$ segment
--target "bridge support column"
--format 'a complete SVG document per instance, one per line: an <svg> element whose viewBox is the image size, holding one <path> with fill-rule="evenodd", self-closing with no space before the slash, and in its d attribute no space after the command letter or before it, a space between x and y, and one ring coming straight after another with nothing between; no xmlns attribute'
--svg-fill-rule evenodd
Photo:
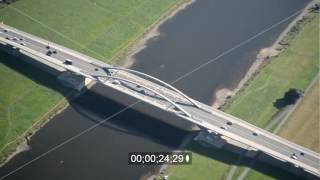
<svg viewBox="0 0 320 180"><path fill-rule="evenodd" d="M227 142L223 139L217 134L213 132L209 132L205 130L203 130L198 133L198 135L193 139L196 141L205 146L218 148L219 149L223 148L224 146Z"/></svg>
<svg viewBox="0 0 320 180"><path fill-rule="evenodd" d="M62 84L63 85L70 88L80 91L84 86L85 88L86 82L86 78L80 75L77 75L67 71L66 71L62 73L58 76L58 79ZM88 84L88 81L87 82Z"/></svg>

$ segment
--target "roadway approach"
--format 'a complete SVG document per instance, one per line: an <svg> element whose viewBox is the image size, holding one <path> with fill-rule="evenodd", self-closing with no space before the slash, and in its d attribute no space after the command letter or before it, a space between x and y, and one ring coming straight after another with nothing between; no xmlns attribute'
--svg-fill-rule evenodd
<svg viewBox="0 0 320 180"><path fill-rule="evenodd" d="M102 84L108 87L133 97L154 107L170 113L182 121L189 123L216 135L227 138L233 141L238 142L247 146L253 151L261 152L277 160L285 163L302 172L316 177L320 177L320 154L298 145L276 135L253 125L245 121L230 115L199 102L189 97L169 84L146 74L133 70L115 67L59 45L40 38L3 24L0 24L0 45L14 52L20 53L47 65L54 68L80 75Z"/></svg>

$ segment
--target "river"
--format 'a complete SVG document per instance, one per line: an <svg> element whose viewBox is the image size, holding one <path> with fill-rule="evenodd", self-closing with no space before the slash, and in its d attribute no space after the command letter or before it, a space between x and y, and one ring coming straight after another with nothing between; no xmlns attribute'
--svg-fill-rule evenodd
<svg viewBox="0 0 320 180"><path fill-rule="evenodd" d="M104 97L104 88L97 84L89 91L71 102L71 106L55 117L35 134L29 143L32 149L16 156L0 169L1 176L32 160L34 161L10 175L7 179L61 179L137 179L150 174L154 171L156 167L142 167L128 166L127 158L128 152L137 151L171 151L179 145L187 133L170 126L133 110L127 110L114 118L40 158L33 160L58 144L92 126L103 119L119 111L125 107ZM193 3L160 26L160 36L152 39L147 43L147 47L134 56L136 60L132 68L155 76L168 82L172 81L202 64L266 29L305 6L308 1L300 0L244 0L240 1L228 0L198 0ZM224 56L189 76L177 82L175 86L192 97L207 104L212 104L215 92L222 88L233 89L245 75L252 64L259 49L270 46L289 23L285 23L263 34L252 41Z"/></svg>

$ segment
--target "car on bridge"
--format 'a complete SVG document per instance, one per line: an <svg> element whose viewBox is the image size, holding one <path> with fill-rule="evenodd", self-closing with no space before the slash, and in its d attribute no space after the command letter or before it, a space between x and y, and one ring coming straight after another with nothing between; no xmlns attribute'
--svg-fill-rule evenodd
<svg viewBox="0 0 320 180"><path fill-rule="evenodd" d="M47 51L46 55L49 56L53 55L51 54L53 53L49 50L50 51Z"/></svg>
<svg viewBox="0 0 320 180"><path fill-rule="evenodd" d="M295 153L291 155L291 158L295 160L299 159L298 158L296 154Z"/></svg>
<svg viewBox="0 0 320 180"><path fill-rule="evenodd" d="M229 128L226 126L221 126L220 128L224 130L227 130Z"/></svg>
<svg viewBox="0 0 320 180"><path fill-rule="evenodd" d="M51 50L49 49L46 54L46 55L51 56L52 54L56 54L58 52L55 50Z"/></svg>
<svg viewBox="0 0 320 180"><path fill-rule="evenodd" d="M64 64L68 65L72 65L72 60L68 59L67 58L64 62Z"/></svg>
<svg viewBox="0 0 320 180"><path fill-rule="evenodd" d="M260 134L257 132L252 132L253 137L254 136L258 136Z"/></svg>

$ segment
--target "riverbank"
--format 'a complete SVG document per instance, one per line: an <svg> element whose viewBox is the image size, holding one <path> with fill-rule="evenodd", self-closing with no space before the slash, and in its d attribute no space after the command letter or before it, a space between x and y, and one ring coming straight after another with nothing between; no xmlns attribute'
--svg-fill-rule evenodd
<svg viewBox="0 0 320 180"><path fill-rule="evenodd" d="M8 162L15 156L20 153L31 149L31 148L28 144L28 142L36 132L48 122L56 115L63 111L68 105L68 103L65 98L64 98L59 101L59 102L46 113L36 121L25 131L18 137L5 145L4 145L0 151L1 160L0 163L0 167L4 166L7 162Z"/></svg>
<svg viewBox="0 0 320 180"><path fill-rule="evenodd" d="M126 68L130 68L135 62L136 61L134 56L138 53L145 49L147 46L147 42L158 36L160 36L159 27L165 22L176 15L176 14L182 10L183 10L188 6L192 4L195 0L181 0L180 2L175 5L167 11L156 21L151 25L140 35L134 40L131 42L112 58L111 62L113 62L118 65Z"/></svg>
<svg viewBox="0 0 320 180"><path fill-rule="evenodd" d="M263 76L262 74L269 69L272 63L281 63L275 60L281 56L286 57L291 46L292 41L294 41L296 37L299 33L305 24L311 21L315 18L317 18L317 13L310 12L310 7L313 6L314 2L311 2L304 10L302 14L294 20L295 24L291 23L291 25L284 31L289 33L285 34L282 33L281 40L277 40L277 44L272 45L279 52L275 56L271 57L267 56L264 62L260 66L259 70L252 74L241 89L233 98L229 98L225 103L221 109L226 109L231 110L233 105L235 107L239 105L234 101L245 101L241 99L246 96L254 98L252 94L255 94L263 91L274 83L279 82L281 78L280 77L273 80L274 82L270 79L265 79L268 74L264 75L264 79L259 80L261 86L255 87L257 88L252 87L255 82L253 81L258 81L259 77L262 78ZM282 92L277 92L279 99L283 95ZM275 101L276 99L271 100L265 99L263 100L267 102L271 101ZM276 108L274 106L272 112L275 112ZM298 67L296 67L291 70L298 70ZM305 55L307 53L301 53L301 56ZM265 121L271 118L266 117ZM284 89L280 91L285 91L288 89ZM284 70L278 69L281 71L285 72ZM285 68L282 65L281 68ZM254 101L251 98L250 101ZM253 120L253 117L249 118ZM311 56L307 58L312 58ZM289 66L291 64L286 64ZM308 83L307 81L303 83ZM289 80L289 77L286 78ZM301 83L303 82L298 82ZM266 106L268 105L263 105Z"/></svg>
<svg viewBox="0 0 320 180"><path fill-rule="evenodd" d="M239 91L249 85L249 81L253 79L255 75L257 75L265 62L266 64L267 62L270 58L276 57L282 52L286 49L287 45L286 44L281 42L287 38L288 33L293 32L297 25L303 21L305 15L306 16L309 12L310 8L314 6L316 2L317 1L311 1L302 11L286 28L278 37L276 40L270 47L262 48L259 52L256 57L256 59L249 69L244 77L238 84L235 89L229 90L231 89L224 88L217 91L214 96L215 101L213 102L212 107L220 109L224 109L223 108Z"/></svg>
<svg viewBox="0 0 320 180"><path fill-rule="evenodd" d="M39 130L45 125L53 118L57 115L62 112L70 105L69 102L70 100L74 99L84 93L92 87L92 86L96 83L91 81L91 82L87 84L85 88L80 91L70 91L70 92L66 94L60 99L58 103L54 104L50 109L40 117L26 130L19 136L13 140L4 145L0 150L0 167L4 166L7 162L8 162L15 156L20 153L31 149L31 148L28 144L29 141L35 133Z"/></svg>

